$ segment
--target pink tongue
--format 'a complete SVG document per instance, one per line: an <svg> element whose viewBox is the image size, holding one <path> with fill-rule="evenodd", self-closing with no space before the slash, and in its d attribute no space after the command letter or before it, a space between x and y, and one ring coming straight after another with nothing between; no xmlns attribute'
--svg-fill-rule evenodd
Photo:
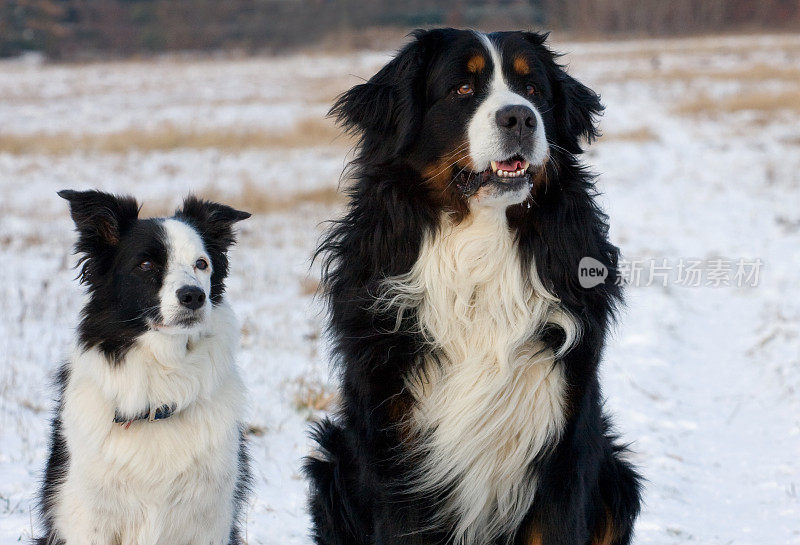
<svg viewBox="0 0 800 545"><path fill-rule="evenodd" d="M501 162L497 162L497 167L499 170L510 171L515 171L523 167L523 162L519 160L513 160L511 161Z"/></svg>

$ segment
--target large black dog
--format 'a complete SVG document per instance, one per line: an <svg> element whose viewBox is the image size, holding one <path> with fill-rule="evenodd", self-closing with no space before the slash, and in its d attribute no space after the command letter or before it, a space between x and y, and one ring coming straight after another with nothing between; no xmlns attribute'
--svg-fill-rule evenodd
<svg viewBox="0 0 800 545"><path fill-rule="evenodd" d="M319 250L325 257L323 280L336 362L341 375L341 409L335 420L322 422L314 431L320 449L306 461L315 538L318 544L435 544L628 545L640 502L640 479L624 457L624 448L616 444L603 409L597 373L606 333L621 295L616 282L617 249L608 242L606 218L594 202L592 178L578 161L583 142L596 136L595 116L602 110L598 95L567 74L544 43L546 35L521 32L485 34L465 30L441 29L416 32L413 41L373 77L342 95L331 112L360 138L347 215L333 226ZM585 256L601 261L610 271L606 282L588 290L579 286L578 263Z"/></svg>

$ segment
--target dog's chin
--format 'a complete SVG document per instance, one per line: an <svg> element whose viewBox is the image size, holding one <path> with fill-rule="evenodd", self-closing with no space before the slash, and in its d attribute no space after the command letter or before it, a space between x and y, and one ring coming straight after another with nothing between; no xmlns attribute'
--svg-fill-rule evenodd
<svg viewBox="0 0 800 545"><path fill-rule="evenodd" d="M205 323L205 317L202 315L193 315L188 315L178 316L171 319L160 322L151 322L149 325L151 330L168 335L181 335L194 334L203 330Z"/></svg>
<svg viewBox="0 0 800 545"><path fill-rule="evenodd" d="M490 182L483 185L474 196L470 197L470 201L476 205L482 206L505 207L511 206L523 203L529 196L531 192L532 186L531 178L528 176L526 180L519 180L512 182Z"/></svg>

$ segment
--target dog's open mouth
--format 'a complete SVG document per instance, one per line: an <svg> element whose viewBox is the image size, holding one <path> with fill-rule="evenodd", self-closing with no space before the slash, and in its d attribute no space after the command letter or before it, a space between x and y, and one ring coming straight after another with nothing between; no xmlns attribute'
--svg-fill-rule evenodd
<svg viewBox="0 0 800 545"><path fill-rule="evenodd" d="M483 172L492 174L500 178L519 178L528 175L528 170L530 163L518 155L516 155L504 161L491 161L490 168Z"/></svg>
<svg viewBox="0 0 800 545"><path fill-rule="evenodd" d="M459 174L456 180L457 185L463 196L467 198L474 195L482 186L493 185L505 190L517 190L525 184L531 185L533 176L531 164L521 156L516 154L508 158L500 161L490 161L490 167L481 172L463 171Z"/></svg>

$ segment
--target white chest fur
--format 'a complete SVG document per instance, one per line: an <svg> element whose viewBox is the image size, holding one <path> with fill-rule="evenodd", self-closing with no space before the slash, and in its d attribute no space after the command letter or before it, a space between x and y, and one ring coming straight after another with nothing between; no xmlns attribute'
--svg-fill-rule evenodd
<svg viewBox="0 0 800 545"><path fill-rule="evenodd" d="M421 331L431 345L423 364L426 373L408 379L407 387L417 403L408 423L418 436L421 463L417 487L423 492L449 491L443 509L459 521L453 531L457 543L481 544L519 525L531 505L535 492L535 477L528 474L532 461L556 441L564 425L564 372L554 353L536 340L545 323L558 323L568 335L565 350L578 334L574 322L558 307L557 300L544 289L534 267L524 276L516 244L506 222L504 209L477 208L466 221L455 226L445 217L438 231L425 241L417 262L409 274L388 280L381 304L403 310L415 307Z"/></svg>
<svg viewBox="0 0 800 545"><path fill-rule="evenodd" d="M144 335L117 366L110 365L98 351L77 352L70 362L70 376L64 395L62 422L70 457L67 476L57 495L55 528L67 544L104 545L111 543L150 545L194 543L226 544L233 518L233 495L238 475L239 425L243 416L244 388L233 359L238 341L238 326L230 309L222 303L211 312L208 329L191 336L151 332ZM147 406L154 406L177 403L177 413L165 420L135 422L128 428L112 423L115 409L134 415Z"/></svg>

